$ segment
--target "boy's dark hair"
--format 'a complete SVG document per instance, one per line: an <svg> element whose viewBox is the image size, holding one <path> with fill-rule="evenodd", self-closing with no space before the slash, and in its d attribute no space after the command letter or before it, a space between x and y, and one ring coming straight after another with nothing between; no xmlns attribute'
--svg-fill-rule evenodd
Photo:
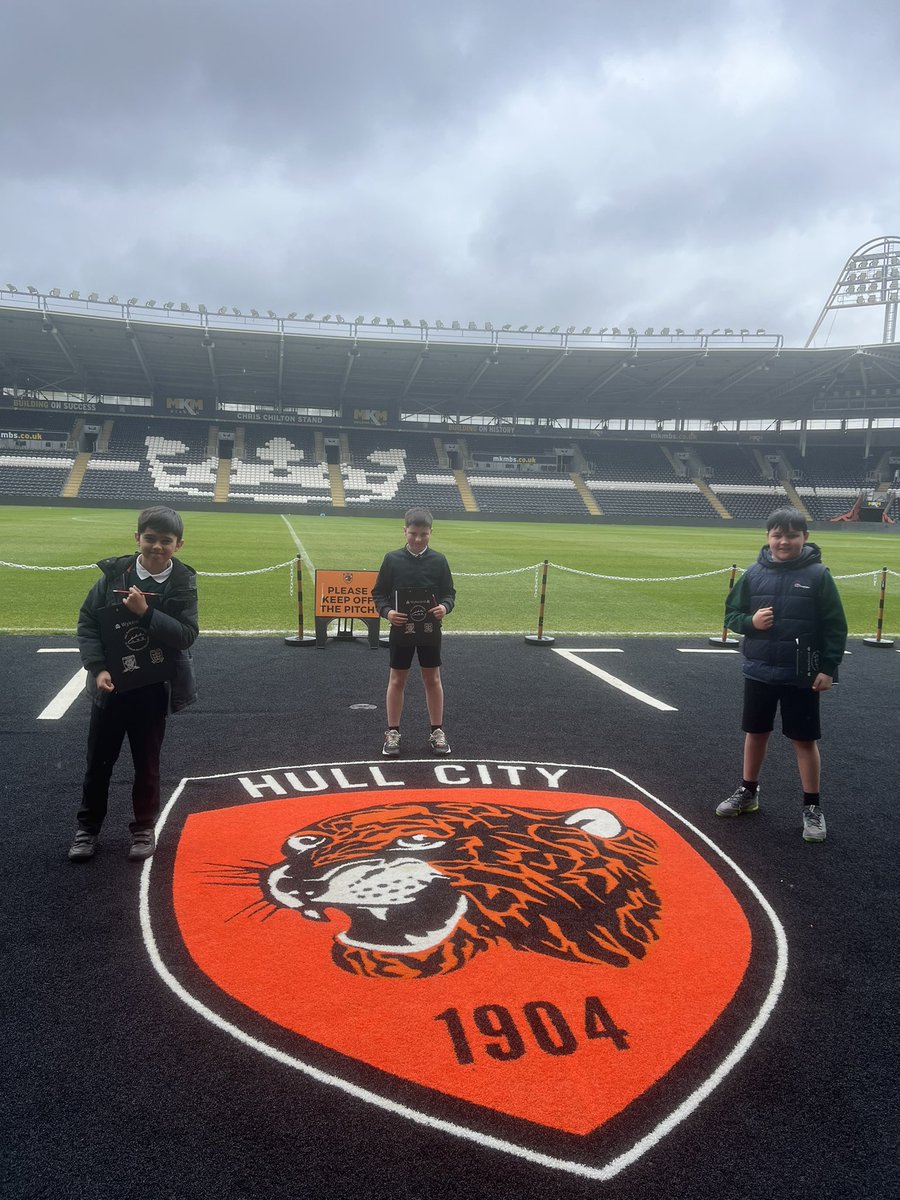
<svg viewBox="0 0 900 1200"><path fill-rule="evenodd" d="M427 509L423 507L413 507L406 511L404 518L404 526L424 526L430 529L433 525L433 517L431 512Z"/></svg>
<svg viewBox="0 0 900 1200"><path fill-rule="evenodd" d="M807 518L797 508L786 506L773 511L768 518L766 528L767 532L778 529L796 532L808 532Z"/></svg>
<svg viewBox="0 0 900 1200"><path fill-rule="evenodd" d="M179 513L170 507L158 505L146 508L139 514L137 528L139 535L149 528L161 533L167 533L175 535L178 540L182 540L184 529L183 520Z"/></svg>

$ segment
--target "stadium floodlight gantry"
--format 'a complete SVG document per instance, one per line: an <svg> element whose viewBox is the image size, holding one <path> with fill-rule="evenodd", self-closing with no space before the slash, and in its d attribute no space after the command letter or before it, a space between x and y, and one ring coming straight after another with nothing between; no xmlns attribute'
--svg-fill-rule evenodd
<svg viewBox="0 0 900 1200"><path fill-rule="evenodd" d="M829 312L872 306L884 307L883 344L895 343L896 339L898 302L900 304L900 237L887 236L874 239L860 246L847 260L805 344L808 349Z"/></svg>

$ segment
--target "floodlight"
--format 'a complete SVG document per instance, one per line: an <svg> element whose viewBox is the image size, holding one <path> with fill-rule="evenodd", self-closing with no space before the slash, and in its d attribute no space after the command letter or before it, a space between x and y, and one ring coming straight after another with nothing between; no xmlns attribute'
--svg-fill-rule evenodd
<svg viewBox="0 0 900 1200"><path fill-rule="evenodd" d="M679 328L677 326L675 332L676 336L680 336L684 335L685 332L683 328Z"/></svg>
<svg viewBox="0 0 900 1200"><path fill-rule="evenodd" d="M428 322L424 319L419 319L419 324L420 328L424 329L428 329Z"/></svg>
<svg viewBox="0 0 900 1200"><path fill-rule="evenodd" d="M215 347L215 343L210 333L206 332L201 340L201 344L206 350L211 350Z"/></svg>
<svg viewBox="0 0 900 1200"><path fill-rule="evenodd" d="M721 331L718 327L713 329L712 329L710 333L710 336L714 336L721 332Z"/></svg>
<svg viewBox="0 0 900 1200"><path fill-rule="evenodd" d="M744 336L749 335L749 329L745 328L741 328L740 333L741 336Z"/></svg>
<svg viewBox="0 0 900 1200"><path fill-rule="evenodd" d="M364 323L365 319L364 315L358 315L355 319L356 324Z"/></svg>
<svg viewBox="0 0 900 1200"><path fill-rule="evenodd" d="M611 331L613 336L620 336L621 331L619 327L613 327Z"/></svg>
<svg viewBox="0 0 900 1200"><path fill-rule="evenodd" d="M591 334L591 326L586 326L582 331L582 335L587 335Z"/></svg>
<svg viewBox="0 0 900 1200"><path fill-rule="evenodd" d="M217 309L217 315L225 315L227 312L227 306L223 306Z"/></svg>
<svg viewBox="0 0 900 1200"><path fill-rule="evenodd" d="M145 307L149 308L153 308L157 305L155 299L152 299L145 302Z"/></svg>
<svg viewBox="0 0 900 1200"><path fill-rule="evenodd" d="M452 329L457 331L461 329L460 323L457 319L452 322Z"/></svg>
<svg viewBox="0 0 900 1200"><path fill-rule="evenodd" d="M208 312L207 307L203 304L198 304L198 312L205 315ZM168 309L174 306L173 305L172 302L168 302L163 306Z"/></svg>
<svg viewBox="0 0 900 1200"><path fill-rule="evenodd" d="M88 302L95 302L99 300L99 295L95 292L91 292L88 297Z"/></svg>
<svg viewBox="0 0 900 1200"><path fill-rule="evenodd" d="M566 330L567 334L571 334L575 332L576 328L574 325L570 325Z"/></svg>
<svg viewBox="0 0 900 1200"><path fill-rule="evenodd" d="M180 307L180 311L185 312L190 311L190 305L185 302L181 302Z"/></svg>
<svg viewBox="0 0 900 1200"><path fill-rule="evenodd" d="M340 314L336 314L334 319L337 322L342 324L345 323L344 317Z"/></svg>
<svg viewBox="0 0 900 1200"><path fill-rule="evenodd" d="M331 314L326 314L320 319L324 322L327 322L331 320Z"/></svg>
<svg viewBox="0 0 900 1200"><path fill-rule="evenodd" d="M175 306L173 301L166 301L163 306L166 311L171 311ZM206 312L205 306L200 305L200 312Z"/></svg>
<svg viewBox="0 0 900 1200"><path fill-rule="evenodd" d="M305 314L303 319L306 321L310 321L314 320L314 313L310 312L310 313Z"/></svg>
<svg viewBox="0 0 900 1200"><path fill-rule="evenodd" d="M535 333L539 333L543 331L544 327L543 325L539 325L535 327Z"/></svg>
<svg viewBox="0 0 900 1200"><path fill-rule="evenodd" d="M55 327L51 319L45 314L42 320L42 331L46 334L51 334L55 332Z"/></svg>
<svg viewBox="0 0 900 1200"><path fill-rule="evenodd" d="M518 328L518 332L522 333L528 330L528 328L527 324L519 327Z"/></svg>
<svg viewBox="0 0 900 1200"><path fill-rule="evenodd" d="M485 331L489 332L493 331L493 326L490 321L486 321L484 324Z"/></svg>
<svg viewBox="0 0 900 1200"><path fill-rule="evenodd" d="M288 313L286 319L291 321L296 320L298 315L296 311Z"/></svg>
<svg viewBox="0 0 900 1200"><path fill-rule="evenodd" d="M725 328L724 332L726 336L733 336L733 329L729 328Z"/></svg>
<svg viewBox="0 0 900 1200"><path fill-rule="evenodd" d="M35 295L39 294L39 290L32 285L28 285L27 289L30 294Z"/></svg>
<svg viewBox="0 0 900 1200"><path fill-rule="evenodd" d="M138 304L138 297L132 297L127 301L127 305L134 306Z"/></svg>
<svg viewBox="0 0 900 1200"><path fill-rule="evenodd" d="M509 331L511 328L511 324L507 323L502 326L502 331Z"/></svg>
<svg viewBox="0 0 900 1200"><path fill-rule="evenodd" d="M608 329L608 327L600 327L598 331L597 331L599 335L602 335L606 333Z"/></svg>
<svg viewBox="0 0 900 1200"><path fill-rule="evenodd" d="M550 332L555 334L559 332L560 326L556 325L552 327L551 328Z"/></svg>
<svg viewBox="0 0 900 1200"><path fill-rule="evenodd" d="M435 323L435 327L438 329L443 329L444 327L444 323L439 318Z"/></svg>
<svg viewBox="0 0 900 1200"><path fill-rule="evenodd" d="M60 290L57 286L56 288L51 289L49 295L54 298L58 298L60 295Z"/></svg>
<svg viewBox="0 0 900 1200"><path fill-rule="evenodd" d="M117 295L113 294L108 298L108 302L112 304L119 304L119 299Z"/></svg>
<svg viewBox="0 0 900 1200"><path fill-rule="evenodd" d="M386 318L386 324L390 327L394 327L395 323L394 319L390 318Z"/></svg>
<svg viewBox="0 0 900 1200"><path fill-rule="evenodd" d="M267 310L267 316L272 319L276 319L276 314L274 310Z"/></svg>
<svg viewBox="0 0 900 1200"><path fill-rule="evenodd" d="M232 307L232 313L236 316L238 317L242 316L242 311L235 307Z"/></svg>
<svg viewBox="0 0 900 1200"><path fill-rule="evenodd" d="M80 298L80 293L78 290L70 291L68 299L77 300Z"/></svg>
<svg viewBox="0 0 900 1200"><path fill-rule="evenodd" d="M757 335L765 335L766 332L764 328L759 328L755 331Z"/></svg>
<svg viewBox="0 0 900 1200"><path fill-rule="evenodd" d="M695 336L698 336L703 334L703 327L698 327L700 328L695 329Z"/></svg>
<svg viewBox="0 0 900 1200"><path fill-rule="evenodd" d="M654 336L654 327L647 327L644 332L644 336Z"/></svg>
<svg viewBox="0 0 900 1200"><path fill-rule="evenodd" d="M12 293L17 293L18 289L11 283L6 283L6 290Z"/></svg>
<svg viewBox="0 0 900 1200"><path fill-rule="evenodd" d="M376 316L371 319L371 324L375 325L379 325L381 321L380 316Z"/></svg>
<svg viewBox="0 0 900 1200"><path fill-rule="evenodd" d="M410 328L412 324L410 320L405 317L402 322L404 328Z"/></svg>
<svg viewBox="0 0 900 1200"><path fill-rule="evenodd" d="M628 334L633 337L637 335L637 330L633 327L628 327Z"/></svg>

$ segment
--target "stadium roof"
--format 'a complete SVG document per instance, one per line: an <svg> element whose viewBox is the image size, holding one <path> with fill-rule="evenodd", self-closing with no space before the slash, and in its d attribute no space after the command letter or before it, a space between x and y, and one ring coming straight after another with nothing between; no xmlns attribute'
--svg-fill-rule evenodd
<svg viewBox="0 0 900 1200"><path fill-rule="evenodd" d="M92 397L202 398L206 402L285 408L335 409L398 406L402 412L431 412L451 417L472 415L603 419L793 420L811 417L900 416L900 343L824 349L785 348L780 337L757 331L543 331L433 326L308 318L304 321L163 310L108 303L91 304L39 296L0 299L0 383L7 392L65 392Z"/></svg>

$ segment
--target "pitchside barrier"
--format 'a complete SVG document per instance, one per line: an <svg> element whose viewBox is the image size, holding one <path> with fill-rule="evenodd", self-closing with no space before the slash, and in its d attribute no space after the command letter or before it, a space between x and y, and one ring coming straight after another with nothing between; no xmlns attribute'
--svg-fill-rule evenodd
<svg viewBox="0 0 900 1200"><path fill-rule="evenodd" d="M289 595L296 596L298 613L298 633L284 639L288 645L326 645L329 628L336 625L336 640L353 639L353 622L360 619L366 626L369 643L373 648L386 642L380 633L380 619L371 602L370 591L376 577L376 571L330 569L315 571L315 637L307 633L304 621L303 566L298 556L284 562L256 569L227 572L197 571L200 579L232 579L257 577L280 571L287 571ZM706 579L720 575L727 576L727 589L732 588L739 569L736 564L704 572L672 576L620 576L586 571L545 560L537 563L495 572L453 572L456 579L486 581L491 593L491 603L499 613L505 610L505 581L517 576L533 575L533 599L537 608L537 633L525 635L531 645L551 645L555 639L544 634L544 610L550 590L548 582L550 572L591 581L628 584L671 584ZM865 645L891 648L895 641L883 636L884 616L888 575L900 579L900 573L885 566L880 569L833 576L837 582L870 578L879 591L875 633L862 639ZM61 566L42 566L0 561L0 568L29 572L63 573L75 571L97 571L96 563ZM730 647L737 643L724 626L721 633L708 639L710 645ZM49 632L39 627L0 626L0 632ZM270 630L217 630L213 632L277 632Z"/></svg>

